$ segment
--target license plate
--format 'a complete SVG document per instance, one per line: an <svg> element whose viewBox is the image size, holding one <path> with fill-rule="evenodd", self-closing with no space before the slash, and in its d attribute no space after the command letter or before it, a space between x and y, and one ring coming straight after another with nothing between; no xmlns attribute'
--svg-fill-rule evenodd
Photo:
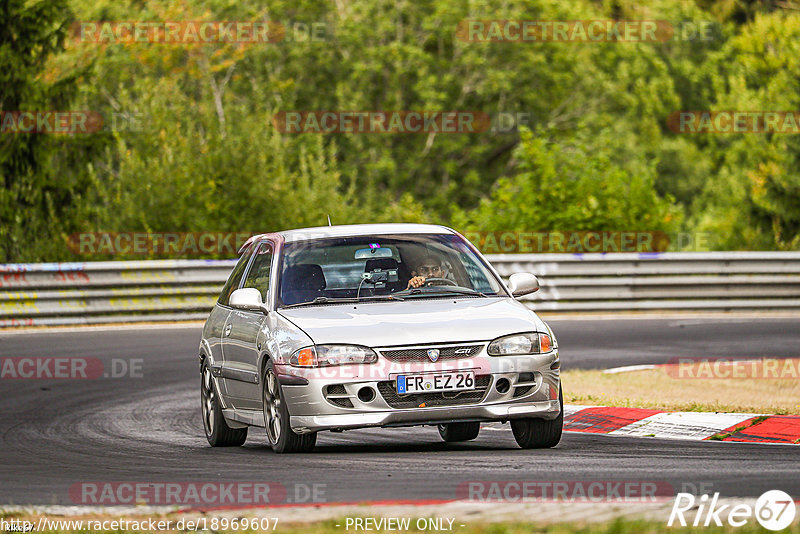
<svg viewBox="0 0 800 534"><path fill-rule="evenodd" d="M449 391L471 390L475 389L475 380L473 371L461 371L457 372L417 375L399 375L397 378L397 394L436 392Z"/></svg>

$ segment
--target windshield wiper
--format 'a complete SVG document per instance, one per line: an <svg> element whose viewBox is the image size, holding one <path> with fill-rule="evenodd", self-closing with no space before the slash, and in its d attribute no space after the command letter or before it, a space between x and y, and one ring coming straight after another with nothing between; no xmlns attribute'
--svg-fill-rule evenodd
<svg viewBox="0 0 800 534"><path fill-rule="evenodd" d="M356 303L368 300L391 300L402 301L402 298L391 295L378 295L374 296L365 296L357 298L347 297L338 298L322 296L318 296L312 301L298 303L282 306L282 308L291 308L305 306L325 304Z"/></svg>
<svg viewBox="0 0 800 534"><path fill-rule="evenodd" d="M359 301L354 298L334 298L322 296L318 296L312 301L297 303L288 305L284 305L283 308L291 308L304 306L324 304L331 303L355 303Z"/></svg>
<svg viewBox="0 0 800 534"><path fill-rule="evenodd" d="M390 300L403 301L404 299L391 294L389 295L381 295L363 296L358 298L361 300L368 300L366 299L375 300Z"/></svg>
<svg viewBox="0 0 800 534"><path fill-rule="evenodd" d="M491 296L473 289L459 286L432 286L430 287L409 289L407 295L425 295L445 293L452 293L462 295L485 297Z"/></svg>

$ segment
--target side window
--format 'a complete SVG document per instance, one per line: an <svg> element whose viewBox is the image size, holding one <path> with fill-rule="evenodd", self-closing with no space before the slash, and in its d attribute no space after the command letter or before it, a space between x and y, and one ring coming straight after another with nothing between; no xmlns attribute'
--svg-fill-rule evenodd
<svg viewBox="0 0 800 534"><path fill-rule="evenodd" d="M230 294L239 287L245 269L251 256L252 247L250 247L241 257L235 266L228 280L222 290L219 298L218 303L222 305L228 305Z"/></svg>
<svg viewBox="0 0 800 534"><path fill-rule="evenodd" d="M471 257L462 252L459 254L462 263L470 282L471 287L477 291L488 293L493 293L496 291L491 285L486 278L486 276Z"/></svg>
<svg viewBox="0 0 800 534"><path fill-rule="evenodd" d="M262 302L266 302L268 296L273 249L271 243L261 243L258 248L254 259L243 286L245 288L254 288L260 291L262 298Z"/></svg>

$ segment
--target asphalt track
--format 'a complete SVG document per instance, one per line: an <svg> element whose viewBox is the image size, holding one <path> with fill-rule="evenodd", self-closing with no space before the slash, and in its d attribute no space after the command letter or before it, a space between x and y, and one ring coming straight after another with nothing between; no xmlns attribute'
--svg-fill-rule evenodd
<svg viewBox="0 0 800 534"><path fill-rule="evenodd" d="M261 429L252 429L244 448L211 449L205 441L200 418L196 349L201 331L197 325L180 327L143 326L133 329L14 333L0 333L0 356L76 356L99 358L109 370L112 360L142 359L141 376L87 380L0 380L0 504L27 505L74 504L68 489L79 482L196 482L269 481L285 485L289 502L305 495L305 488L320 483L322 500L333 502L392 500L447 500L456 499L460 483L477 480L582 481L634 481L664 483L676 491L720 492L723 497L756 496L769 489L782 489L797 499L800 495L797 461L800 450L792 446L732 443L676 441L566 433L556 449L532 451L518 449L507 426L483 430L477 441L445 446L432 427L321 433L314 454L277 456L267 447ZM773 357L798 356L800 344L800 319L696 319L550 320L560 343L564 368L595 368L647 363L663 363L676 356Z"/></svg>

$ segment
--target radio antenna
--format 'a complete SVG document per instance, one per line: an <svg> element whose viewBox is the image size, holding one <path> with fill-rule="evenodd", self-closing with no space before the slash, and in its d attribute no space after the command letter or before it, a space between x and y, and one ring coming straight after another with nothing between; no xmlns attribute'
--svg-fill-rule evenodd
<svg viewBox="0 0 800 534"><path fill-rule="evenodd" d="M328 225L331 226L332 226L330 215L328 213L327 217Z"/></svg>

